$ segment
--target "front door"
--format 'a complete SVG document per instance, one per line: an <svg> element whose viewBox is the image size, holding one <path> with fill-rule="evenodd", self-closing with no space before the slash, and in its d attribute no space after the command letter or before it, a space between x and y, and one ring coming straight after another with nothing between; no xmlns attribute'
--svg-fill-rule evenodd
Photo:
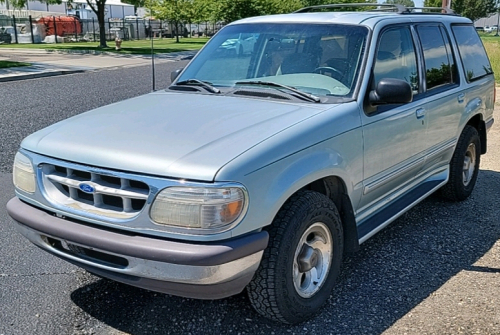
<svg viewBox="0 0 500 335"><path fill-rule="evenodd" d="M425 140L427 128L427 123L423 100L418 98L421 91L419 79L419 69L417 65L417 55L410 26L393 26L381 32L379 36L376 56L373 63L372 90L382 78L395 78L407 81L412 88L414 95L413 102L401 105L382 105L375 108L367 106L362 116L364 144L364 175L363 194L356 214L358 222L389 202L393 199L394 193L403 188L414 180L422 168L424 161Z"/></svg>

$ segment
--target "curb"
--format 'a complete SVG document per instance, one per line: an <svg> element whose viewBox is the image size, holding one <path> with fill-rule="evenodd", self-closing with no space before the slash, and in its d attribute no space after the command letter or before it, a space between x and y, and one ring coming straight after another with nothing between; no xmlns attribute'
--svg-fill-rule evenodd
<svg viewBox="0 0 500 335"><path fill-rule="evenodd" d="M81 50L59 49L44 49L44 52L54 54L52 53L61 54L82 54L101 55L105 55L123 57L128 57L137 56L141 57L145 55L143 54L123 54L115 53L107 51L91 50Z"/></svg>
<svg viewBox="0 0 500 335"><path fill-rule="evenodd" d="M82 69L79 69L75 70L64 70L45 72L35 73L15 76L5 77L0 77L0 82L5 82L23 80L33 79L47 77L63 75L86 72L84 71L87 71Z"/></svg>
<svg viewBox="0 0 500 335"><path fill-rule="evenodd" d="M151 54L123 54L106 51L92 50L81 50L59 49L45 49L45 53L68 54L80 54L103 55L116 57L133 58L135 57L140 58L151 58ZM178 59L181 60L190 59L200 50L188 50L184 51L168 53L159 53L154 55L155 58L165 59L166 58Z"/></svg>
<svg viewBox="0 0 500 335"><path fill-rule="evenodd" d="M102 55L111 57L130 58L141 58L146 59L151 58L151 54L122 54L113 52L96 50L81 50L59 49L32 49L10 48L0 48L0 53L6 55L10 52L18 54L22 53L45 54L58 54L79 55ZM182 51L167 53L156 53L154 56L159 59L184 60L192 59L196 55L199 50L185 50L187 51Z"/></svg>

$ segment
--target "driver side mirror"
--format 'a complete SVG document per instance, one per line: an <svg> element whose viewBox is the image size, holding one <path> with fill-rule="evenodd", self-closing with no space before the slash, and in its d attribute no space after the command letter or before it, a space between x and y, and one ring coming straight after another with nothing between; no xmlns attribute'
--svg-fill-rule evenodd
<svg viewBox="0 0 500 335"><path fill-rule="evenodd" d="M376 84L376 88L369 93L369 103L373 106L384 104L402 104L411 102L413 99L413 93L410 84L405 81L400 79L390 78L383 78Z"/></svg>

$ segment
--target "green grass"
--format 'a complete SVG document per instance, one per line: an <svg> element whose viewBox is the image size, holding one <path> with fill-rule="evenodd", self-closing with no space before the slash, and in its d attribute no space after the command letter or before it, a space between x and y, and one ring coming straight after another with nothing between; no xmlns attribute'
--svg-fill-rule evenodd
<svg viewBox="0 0 500 335"><path fill-rule="evenodd" d="M20 62L10 61L0 60L0 69L3 68L20 67L28 66L32 65L30 63Z"/></svg>
<svg viewBox="0 0 500 335"><path fill-rule="evenodd" d="M98 42L83 42L69 43L47 44L15 44L1 45L0 49L5 48L43 49L52 50L100 51L114 52L124 54L151 54L151 40L138 40L134 41L123 41L121 45L121 51L115 51L115 41L107 41L108 48L98 48ZM154 39L154 49L155 53L167 53L191 50L199 50L208 40L208 38L181 38L179 43L176 43L176 40L171 38L165 38L161 39Z"/></svg>
<svg viewBox="0 0 500 335"><path fill-rule="evenodd" d="M500 36L494 36L494 34L481 34L481 37L486 50L490 60L493 70L495 74L495 79L496 83L500 84Z"/></svg>

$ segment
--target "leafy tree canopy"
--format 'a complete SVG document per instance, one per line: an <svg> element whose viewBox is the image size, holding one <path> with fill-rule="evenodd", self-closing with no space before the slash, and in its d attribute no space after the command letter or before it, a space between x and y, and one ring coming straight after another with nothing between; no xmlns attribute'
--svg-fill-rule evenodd
<svg viewBox="0 0 500 335"><path fill-rule="evenodd" d="M452 9L457 13L474 21L481 18L486 17L498 10L497 7L496 0L452 0L451 5ZM429 7L442 7L442 0L424 0L424 6Z"/></svg>
<svg viewBox="0 0 500 335"><path fill-rule="evenodd" d="M497 7L496 0L453 0L452 5L452 9L457 13L474 21L481 18L489 16L489 14L493 13L497 11Z"/></svg>
<svg viewBox="0 0 500 335"><path fill-rule="evenodd" d="M442 0L425 0L424 3L424 7L442 7Z"/></svg>
<svg viewBox="0 0 500 335"><path fill-rule="evenodd" d="M151 9L152 15L157 18L172 21L199 22L207 21L220 22L220 21L228 23L243 18L247 17L271 14L289 13L304 7L331 3L331 0L216 0L146 0L145 6ZM337 0L337 3L375 3L377 0ZM125 0L131 3L138 0Z"/></svg>
<svg viewBox="0 0 500 335"><path fill-rule="evenodd" d="M25 7L28 0L0 0L0 3L7 3L9 6L10 7L18 9ZM50 4L61 4L62 2L62 0L39 0L40 2Z"/></svg>
<svg viewBox="0 0 500 335"><path fill-rule="evenodd" d="M383 3L386 4L400 4L405 6L406 7L415 7L415 5L414 1L410 0L387 0Z"/></svg>

